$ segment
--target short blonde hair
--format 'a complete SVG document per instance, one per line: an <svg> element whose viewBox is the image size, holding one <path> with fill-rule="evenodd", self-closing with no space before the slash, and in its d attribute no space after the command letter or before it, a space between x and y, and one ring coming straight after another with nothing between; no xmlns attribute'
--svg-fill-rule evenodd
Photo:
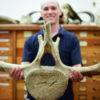
<svg viewBox="0 0 100 100"><path fill-rule="evenodd" d="M44 0L41 4L41 10L42 8L44 3L49 2L55 2L60 10L60 6L57 0Z"/></svg>

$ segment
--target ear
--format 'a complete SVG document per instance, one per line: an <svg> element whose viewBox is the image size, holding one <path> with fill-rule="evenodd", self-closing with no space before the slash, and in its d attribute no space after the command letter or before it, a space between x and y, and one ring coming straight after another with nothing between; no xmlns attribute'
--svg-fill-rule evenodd
<svg viewBox="0 0 100 100"><path fill-rule="evenodd" d="M59 10L59 16L61 16L63 12L61 11L63 10Z"/></svg>
<svg viewBox="0 0 100 100"><path fill-rule="evenodd" d="M43 17L42 11L41 10L40 12L42 19Z"/></svg>

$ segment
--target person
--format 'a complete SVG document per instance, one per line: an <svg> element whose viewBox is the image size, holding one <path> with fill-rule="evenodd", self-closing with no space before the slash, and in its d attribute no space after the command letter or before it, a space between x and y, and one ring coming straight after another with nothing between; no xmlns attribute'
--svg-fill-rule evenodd
<svg viewBox="0 0 100 100"><path fill-rule="evenodd" d="M76 67L81 67L82 62L81 58L81 54L80 50L79 41L77 37L72 33L68 31L63 29L64 28L60 26L59 22L59 18L62 13L62 10L61 12L60 7L57 1L53 0L48 0L43 3L42 2L41 9L41 15L44 20L44 25L46 22L50 22L51 23L51 27L52 37L53 41L56 41L57 37L60 37L59 51L61 60L64 64L69 66ZM41 34L43 35L43 29L41 29L41 30L27 39L24 46L24 50L23 55L22 64L28 64L32 62L36 56L38 51L39 45L37 36ZM72 81L79 81L83 79L83 75L79 72L75 70L72 70L70 74L70 78L69 80L68 87L65 92L64 95L58 100L73 100L74 98L73 99L72 85ZM54 60L51 54L47 53L45 53L41 61L41 65L45 65L52 66L55 64ZM23 78L23 74L22 70L19 65L19 67L13 68L10 73L10 74L13 78L14 79L18 80ZM35 100L34 97L32 97L28 92L28 97L26 97L30 100Z"/></svg>

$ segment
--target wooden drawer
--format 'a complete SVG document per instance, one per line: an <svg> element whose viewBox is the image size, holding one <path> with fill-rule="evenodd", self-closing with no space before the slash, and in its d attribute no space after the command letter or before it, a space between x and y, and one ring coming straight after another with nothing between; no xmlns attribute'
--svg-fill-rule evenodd
<svg viewBox="0 0 100 100"><path fill-rule="evenodd" d="M5 39L0 39L0 47L8 47L12 45L12 40L11 39L7 39L3 38Z"/></svg>
<svg viewBox="0 0 100 100"><path fill-rule="evenodd" d="M73 89L75 93L81 94L85 94L89 92L87 91L90 91L91 86L89 86L89 83L81 83L75 84L74 82L73 87Z"/></svg>
<svg viewBox="0 0 100 100"><path fill-rule="evenodd" d="M87 94L80 94L82 95L78 95L78 100L89 100L87 98Z"/></svg>
<svg viewBox="0 0 100 100"><path fill-rule="evenodd" d="M93 57L100 57L100 48L92 48L92 49L89 47L85 48L87 47L81 47L81 52L82 56Z"/></svg>
<svg viewBox="0 0 100 100"><path fill-rule="evenodd" d="M99 86L97 85L98 86L93 86L93 89L92 87L93 94L98 94L99 97L100 95L100 84ZM95 83L95 85L96 85L96 84Z"/></svg>
<svg viewBox="0 0 100 100"><path fill-rule="evenodd" d="M5 83L9 83L10 82L10 78L8 74L8 78L7 76L5 77L1 77L1 73L0 75L0 83L3 83L1 82Z"/></svg>
<svg viewBox="0 0 100 100"><path fill-rule="evenodd" d="M98 31L90 31L86 30L88 31L78 31L74 32L79 39L99 39L100 37L100 32Z"/></svg>
<svg viewBox="0 0 100 100"><path fill-rule="evenodd" d="M25 40L33 34L33 32L31 31L17 31L17 48L23 48L24 46Z"/></svg>
<svg viewBox="0 0 100 100"><path fill-rule="evenodd" d="M100 84L100 75L96 75L92 77L92 81L95 83L96 83Z"/></svg>
<svg viewBox="0 0 100 100"><path fill-rule="evenodd" d="M80 94L87 94L89 90L89 87L86 85L82 85L84 86L80 85L78 86L76 87L78 88L74 88L74 92Z"/></svg>
<svg viewBox="0 0 100 100"><path fill-rule="evenodd" d="M25 82L21 80L19 81L17 81L16 86L17 99L18 100L25 100L25 99L27 95L27 91L25 86Z"/></svg>
<svg viewBox="0 0 100 100"><path fill-rule="evenodd" d="M20 64L21 64L22 58L23 57L17 57L17 62L15 63Z"/></svg>
<svg viewBox="0 0 100 100"><path fill-rule="evenodd" d="M13 91L12 86L13 88L12 80L8 73L4 72L0 72L0 100L13 100L13 92L12 89Z"/></svg>
<svg viewBox="0 0 100 100"><path fill-rule="evenodd" d="M12 56L12 50L7 51L3 50L0 51L0 56Z"/></svg>
<svg viewBox="0 0 100 100"><path fill-rule="evenodd" d="M80 47L100 47L100 39L80 39Z"/></svg>
<svg viewBox="0 0 100 100"><path fill-rule="evenodd" d="M12 56L0 56L0 61L2 61L12 63Z"/></svg>
<svg viewBox="0 0 100 100"><path fill-rule="evenodd" d="M23 53L23 50L25 49L21 48L17 48L17 57L22 57Z"/></svg>
<svg viewBox="0 0 100 100"><path fill-rule="evenodd" d="M0 82L10 82L11 78L12 77L10 77L8 72L1 72L0 70Z"/></svg>
<svg viewBox="0 0 100 100"><path fill-rule="evenodd" d="M92 96L92 100L100 100L100 93L98 94L93 94Z"/></svg>
<svg viewBox="0 0 100 100"><path fill-rule="evenodd" d="M100 62L100 57L92 57L82 56L82 62L84 66L97 64L98 63Z"/></svg>
<svg viewBox="0 0 100 100"><path fill-rule="evenodd" d="M27 39L21 38L23 39L18 39L17 42L17 48L24 48L24 44L26 40Z"/></svg>
<svg viewBox="0 0 100 100"><path fill-rule="evenodd" d="M23 38L26 39L31 36L34 32L32 31L17 31L17 39Z"/></svg>
<svg viewBox="0 0 100 100"><path fill-rule="evenodd" d="M13 100L12 97L13 99L12 90L12 85L9 84L8 86L0 86L0 100Z"/></svg>
<svg viewBox="0 0 100 100"><path fill-rule="evenodd" d="M10 34L10 31L1 31L0 29L0 39L7 38L11 38L12 34Z"/></svg>

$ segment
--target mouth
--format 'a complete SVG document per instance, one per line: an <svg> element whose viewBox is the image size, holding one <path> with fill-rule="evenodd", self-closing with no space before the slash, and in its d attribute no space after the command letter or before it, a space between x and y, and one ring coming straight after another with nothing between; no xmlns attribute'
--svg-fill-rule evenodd
<svg viewBox="0 0 100 100"><path fill-rule="evenodd" d="M54 19L53 17L49 17L48 19L47 17L47 21L51 22L55 20Z"/></svg>
<svg viewBox="0 0 100 100"><path fill-rule="evenodd" d="M47 19L54 19L54 16L47 16Z"/></svg>

